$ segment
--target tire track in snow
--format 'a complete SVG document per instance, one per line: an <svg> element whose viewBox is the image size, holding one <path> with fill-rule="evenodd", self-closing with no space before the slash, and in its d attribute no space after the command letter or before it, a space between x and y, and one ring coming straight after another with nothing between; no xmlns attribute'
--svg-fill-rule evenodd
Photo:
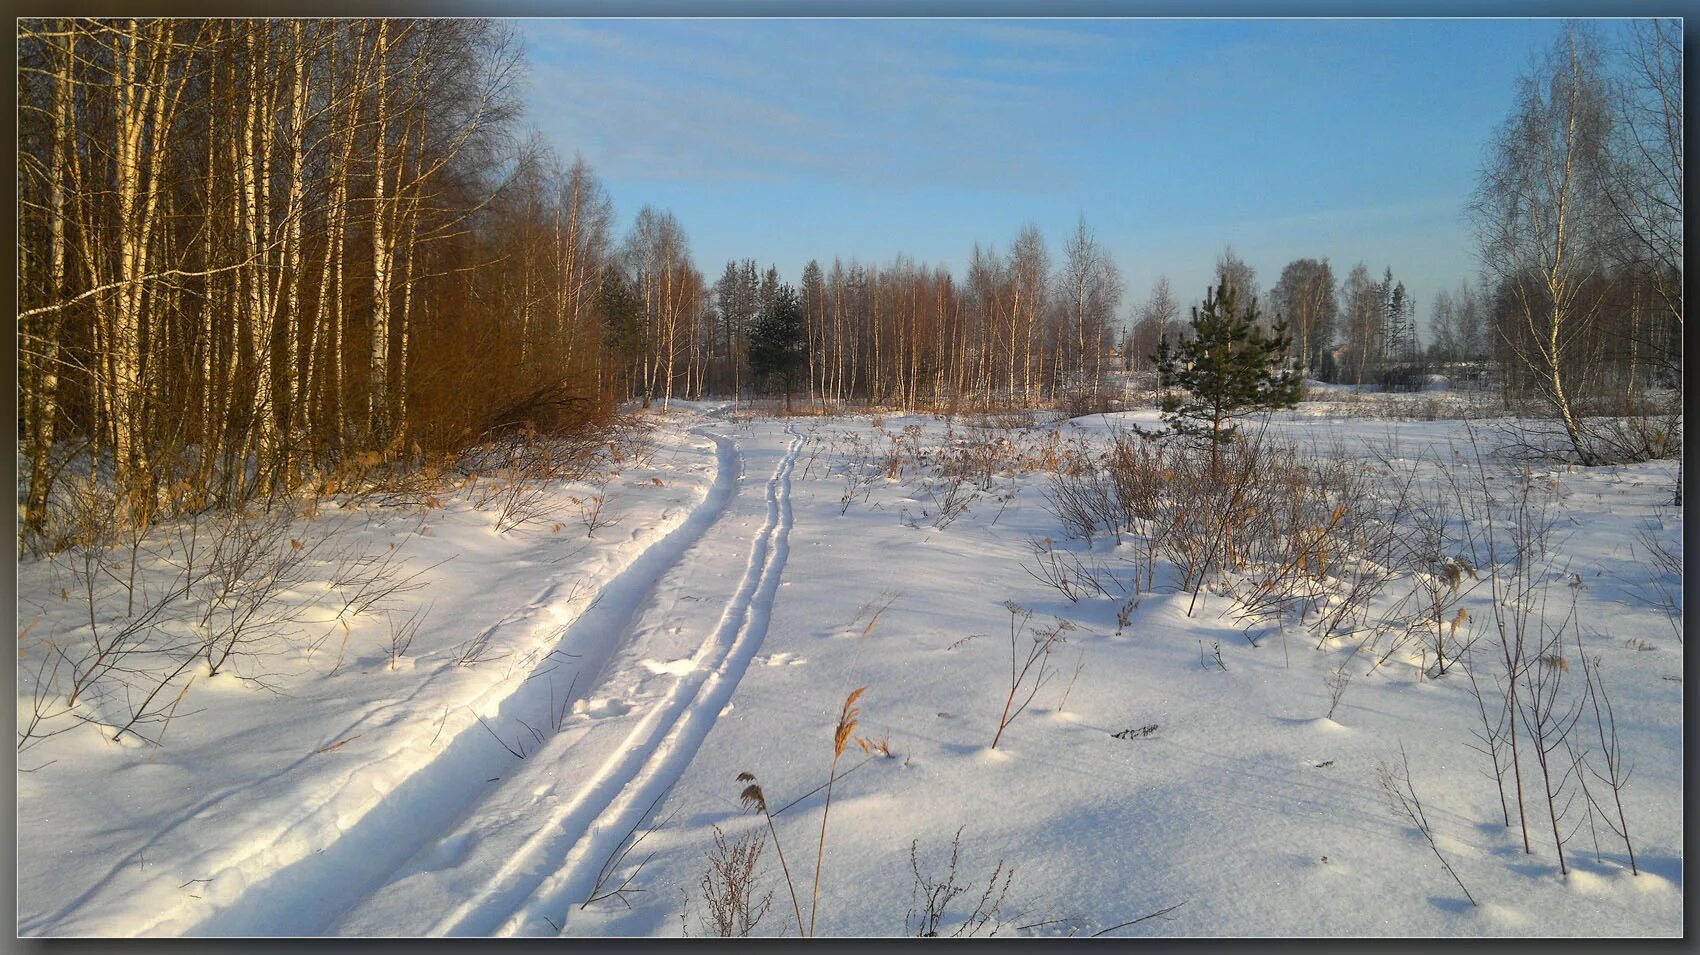
<svg viewBox="0 0 1700 955"><path fill-rule="evenodd" d="M320 935L342 915L384 885L421 850L455 827L497 783L486 780L505 775L512 758L474 721L446 743L442 752L387 792L375 806L343 827L341 834L330 843L248 881L239 897L189 927L183 934L221 936ZM555 649L582 651L580 663L590 672L599 672L616 650L659 582L728 510L735 496L743 460L733 440L698 429L694 432L711 439L716 445L716 474L707 495L681 524L643 551L605 585L594 600L555 642ZM488 721L500 730L514 717L535 711L547 689L522 678ZM502 618L490 630L525 622L548 602L536 599ZM168 911L136 934L147 934L182 914ZM326 825L326 820L309 816L278 840L289 840L295 828ZM249 859L276 850L260 846L248 854ZM541 654L535 668L550 667L549 654ZM589 686L566 705L590 692Z"/></svg>
<svg viewBox="0 0 1700 955"><path fill-rule="evenodd" d="M531 839L492 877L485 892L467 900L429 929L429 935L514 935L547 930L546 915L563 931L580 903L587 899L602 864L660 796L680 778L723 710L764 638L788 550L788 536L793 520L790 498L791 477L805 438L788 425L793 440L766 486L767 521L754 541L744 574L713 632L692 658L696 666L636 725L625 742L578 794L543 821Z"/></svg>

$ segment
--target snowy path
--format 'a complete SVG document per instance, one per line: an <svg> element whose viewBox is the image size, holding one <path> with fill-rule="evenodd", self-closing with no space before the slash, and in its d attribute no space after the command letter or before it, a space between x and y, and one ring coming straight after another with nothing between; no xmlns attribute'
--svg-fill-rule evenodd
<svg viewBox="0 0 1700 955"><path fill-rule="evenodd" d="M767 522L755 539L741 581L725 607L714 630L690 660L691 667L664 698L636 723L622 747L571 800L538 822L534 836L506 862L484 891L466 900L431 928L431 935L509 935L534 933L548 920L563 931L577 905L589 897L603 865L685 769L726 705L763 638L788 552L788 536L792 523L791 476L804 439L794 436L766 488Z"/></svg>
<svg viewBox="0 0 1700 955"><path fill-rule="evenodd" d="M159 748L115 747L94 732L67 733L41 746L20 774L20 932L27 935L566 936L660 937L713 932L698 890L715 840L769 831L737 798L748 770L782 810L771 839L815 851L834 719L849 688L867 686L858 733L889 743L894 758L860 760L835 791L819 905L821 936L901 933L913 902L909 865L938 875L961 831L962 876L981 884L1002 865L1017 872L1000 916L1039 934L1088 934L1182 902L1182 909L1119 931L1163 935L1676 935L1683 915L1682 638L1656 597L1681 593L1681 573L1655 570L1642 553L1654 540L1680 557L1681 515L1667 504L1676 462L1585 470L1556 467L1531 474L1560 521L1552 555L1576 566L1551 582L1583 625L1567 637L1609 673L1618 736L1636 775L1623 795L1641 874L1577 794L1567 876L1547 845L1526 853L1485 769L1470 680L1428 676L1421 652L1348 668L1360 647L1286 631L1252 644L1226 600L1208 594L1193 617L1161 565L1155 590L1071 599L1033 577L1033 541L1047 539L1125 581L1142 566L1136 542L1067 540L1044 496L1053 479L1043 469L1004 473L953 523L933 519L943 484L925 467L889 479L880 454L899 443L946 449L988 431L924 415L720 421L711 402L660 415L645 448L609 470L611 534L545 524L506 536L469 504L358 528L365 549L397 541L419 565L450 556L420 593L437 611L400 668L385 658L381 616L358 625L339 673L326 653L302 659L275 695L230 679L197 681L189 699L204 709ZM1434 483L1470 433L1460 423L1313 416L1276 422L1301 447ZM1069 633L1055 680L990 752L1009 678L1009 601ZM1405 756L1444 855L1480 904L1465 899L1420 834L1383 805L1378 772ZM1113 420L1009 432L1008 440L1039 451L1105 438ZM64 634L76 624L46 567L29 568L34 607ZM758 889L778 891L760 935L795 931L773 849L758 865ZM858 461L882 476L845 507L846 468ZM488 664L456 666L458 647L483 632L493 641ZM1466 598L1480 639L1493 620L1486 586ZM559 487L554 512L569 517L583 484ZM1397 614L1404 586L1385 593L1375 613ZM628 880L633 894L585 904ZM1353 674L1343 699L1330 696L1338 673ZM622 859L623 839L634 830L646 839Z"/></svg>
<svg viewBox="0 0 1700 955"><path fill-rule="evenodd" d="M682 771L726 703L763 635L785 557L790 518L789 478L803 439L796 437L766 486L766 525L753 543L743 578L726 600L719 626L697 650L671 690L642 713L620 746L573 792L558 794L548 807L539 804L535 783L547 767L573 759L588 734L566 720L562 731L520 764L479 725L467 729L330 844L246 887L241 896L187 931L193 935L310 935L375 929L362 914L401 908L409 933L513 933L538 905L553 911L588 887L611 846ZM733 506L743 459L732 439L698 430L716 443L717 474L705 498L679 527L651 546L602 589L595 602L561 636L551 656L573 660L581 675L572 699L554 700L555 686L528 679L485 719L496 735L512 741L550 705L581 714L621 672L617 657L665 581L679 573ZM486 811L518 796L532 797L522 824L531 831L520 846L501 849L501 864L484 887L456 891L460 906L419 909L412 904L405 877L433 866L445 845L470 848L504 841L482 831L488 825L513 827L517 820ZM548 600L548 593L505 618L497 627L527 625ZM448 912L434 924L419 922L419 912Z"/></svg>

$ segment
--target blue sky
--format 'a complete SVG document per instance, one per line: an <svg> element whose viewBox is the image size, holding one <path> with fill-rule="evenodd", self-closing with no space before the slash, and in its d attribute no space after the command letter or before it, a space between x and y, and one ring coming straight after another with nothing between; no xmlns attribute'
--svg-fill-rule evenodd
<svg viewBox="0 0 1700 955"><path fill-rule="evenodd" d="M529 64L528 118L567 157L582 153L610 190L622 231L644 203L673 210L688 233L698 266L713 280L730 257L775 262L792 282L810 258L887 262L898 252L962 272L975 242L1005 250L1025 221L1038 224L1058 260L1064 235L1082 213L1124 272L1131 306L1165 273L1183 302L1201 298L1217 255L1228 243L1252 265L1266 290L1293 257L1327 256L1340 278L1359 259L1404 279L1425 319L1432 296L1476 272L1464 206L1475 184L1484 143L1512 105L1516 79L1559 31L1558 20L1116 20L1026 19L646 20L521 20Z"/></svg>

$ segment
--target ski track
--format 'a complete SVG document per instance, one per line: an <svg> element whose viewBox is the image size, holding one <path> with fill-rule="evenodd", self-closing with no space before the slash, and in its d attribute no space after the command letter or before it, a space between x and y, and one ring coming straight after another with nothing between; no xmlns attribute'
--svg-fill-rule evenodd
<svg viewBox="0 0 1700 955"><path fill-rule="evenodd" d="M425 930L424 935L517 935L548 930L548 915L563 934L573 911L588 897L605 860L683 773L734 692L764 636L788 550L791 476L805 438L788 426L792 439L766 487L767 523L755 537L742 580L726 604L716 628L691 658L695 666L640 718L623 743L580 790L537 824L533 835L500 867L486 887ZM462 730L438 756L405 779L331 843L248 884L239 898L183 931L188 936L313 936L333 932L340 918L404 871L411 860L474 814L483 797L497 790L512 758L474 724ZM592 697L607 676L605 671L663 580L684 563L688 553L732 507L743 459L733 439L697 428L716 445L717 471L708 495L683 523L632 561L563 634L554 649L576 655L584 671L597 675L565 704ZM534 707L537 690L523 679L489 722L498 729ZM526 622L546 604L554 583L539 597L488 627L491 631ZM168 922L172 915L164 914L141 935Z"/></svg>
<svg viewBox="0 0 1700 955"><path fill-rule="evenodd" d="M387 792L368 812L348 824L334 841L247 883L238 898L180 932L189 936L308 936L324 934L343 914L384 885L418 853L466 818L498 783L485 781L506 775L512 759L476 721L447 742L442 752ZM743 460L734 440L698 428L692 432L710 438L716 445L716 475L706 496L680 525L646 549L603 587L595 599L564 632L550 653L541 655L534 669L547 669L556 650L576 655L585 672L601 673L660 582L729 510L735 497ZM494 717L485 719L499 734L522 714L534 712L548 691L526 676L501 703ZM542 595L500 619L489 631L524 623L546 604L553 583ZM133 934L148 935L181 915L168 911ZM285 832L278 842L288 840L297 829L324 825L322 819L311 814ZM586 684L566 705L588 697L596 687ZM275 850L267 845L244 855L249 860Z"/></svg>
<svg viewBox="0 0 1700 955"><path fill-rule="evenodd" d="M793 520L790 498L791 476L805 438L788 426L793 439L766 486L767 521L754 541L744 574L713 632L693 657L694 667L637 724L624 742L579 793L544 820L524 846L498 871L483 893L467 900L431 928L428 935L508 936L548 932L564 935L573 915L591 894L601 868L682 775L733 694L765 634L788 551L788 536Z"/></svg>

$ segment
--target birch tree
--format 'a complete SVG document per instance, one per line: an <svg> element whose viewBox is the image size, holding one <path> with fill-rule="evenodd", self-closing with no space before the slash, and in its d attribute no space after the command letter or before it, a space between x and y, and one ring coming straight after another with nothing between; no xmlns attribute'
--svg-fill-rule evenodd
<svg viewBox="0 0 1700 955"><path fill-rule="evenodd" d="M1571 450L1584 466L1598 461L1584 433L1578 401L1592 371L1588 363L1576 360L1582 334L1601 304L1595 280L1601 271L1600 249L1593 242L1605 208L1601 186L1595 174L1610 131L1606 89L1600 75L1598 41L1586 27L1572 22L1536 69L1522 78L1517 104L1489 147L1487 163L1472 206L1485 270L1505 283L1515 311L1514 331L1503 336L1512 358L1534 379L1538 392L1560 420Z"/></svg>

